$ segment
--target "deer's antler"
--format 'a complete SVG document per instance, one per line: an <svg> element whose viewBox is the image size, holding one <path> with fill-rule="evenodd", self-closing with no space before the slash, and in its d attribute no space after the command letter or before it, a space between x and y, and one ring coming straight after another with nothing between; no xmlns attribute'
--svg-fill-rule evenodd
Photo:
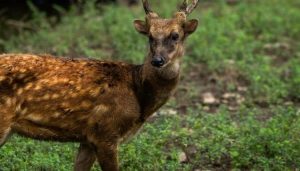
<svg viewBox="0 0 300 171"><path fill-rule="evenodd" d="M142 0L144 9L146 14L147 15L151 13L153 13L153 11L152 11L148 2L148 0Z"/></svg>
<svg viewBox="0 0 300 171"><path fill-rule="evenodd" d="M184 1L180 7L180 10L178 11L183 12L187 15L191 13L196 7L198 3L198 0L193 0L191 4L189 6L188 4L188 0L184 0Z"/></svg>
<svg viewBox="0 0 300 171"><path fill-rule="evenodd" d="M142 0L143 4L143 7L146 14L146 19L147 17L148 22L153 18L157 18L158 16L158 14L152 11L148 2L148 0Z"/></svg>

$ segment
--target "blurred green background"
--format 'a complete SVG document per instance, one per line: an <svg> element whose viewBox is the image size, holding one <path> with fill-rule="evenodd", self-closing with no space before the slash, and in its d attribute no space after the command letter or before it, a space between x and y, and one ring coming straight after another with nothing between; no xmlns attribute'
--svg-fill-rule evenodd
<svg viewBox="0 0 300 171"><path fill-rule="evenodd" d="M198 30L188 38L186 45L186 53L183 64L181 81L176 93L164 107L149 120L141 132L129 142L121 146L119 159L122 170L187 170L296 170L300 170L300 4L299 0L203 0L190 17L199 19L200 23ZM128 6L122 3L99 3L95 5L95 1L87 1L81 4L71 5L68 9L58 6L54 6L55 15L46 14L31 3L29 3L30 14L22 19L8 18L0 11L0 53L49 53L57 56L80 57L90 57L99 59L122 60L137 64L142 63L147 50L147 38L137 33L132 26L133 19L144 19L144 12L141 5ZM72 169L74 158L78 144L36 141L14 135L0 150L0 171L19 170L67 171ZM164 17L170 17L180 3L180 0L149 0L154 10ZM96 164L93 170L99 170Z"/></svg>

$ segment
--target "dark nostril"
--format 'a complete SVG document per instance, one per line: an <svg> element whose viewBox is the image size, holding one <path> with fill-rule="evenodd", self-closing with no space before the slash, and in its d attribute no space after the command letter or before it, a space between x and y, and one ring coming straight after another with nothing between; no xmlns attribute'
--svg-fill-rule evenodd
<svg viewBox="0 0 300 171"><path fill-rule="evenodd" d="M164 59L161 57L154 57L151 62L152 65L156 67L160 67L164 65L165 63Z"/></svg>

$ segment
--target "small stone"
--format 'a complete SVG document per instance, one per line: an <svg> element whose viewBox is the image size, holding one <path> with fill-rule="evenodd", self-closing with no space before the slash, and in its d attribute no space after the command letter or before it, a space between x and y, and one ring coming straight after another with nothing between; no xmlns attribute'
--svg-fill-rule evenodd
<svg viewBox="0 0 300 171"><path fill-rule="evenodd" d="M234 64L236 62L233 60L227 60L227 63L230 64Z"/></svg>
<svg viewBox="0 0 300 171"><path fill-rule="evenodd" d="M172 109L168 109L170 110L167 110L168 115L176 115L177 113L177 111Z"/></svg>
<svg viewBox="0 0 300 171"><path fill-rule="evenodd" d="M209 111L210 110L209 106L204 106L203 109L205 111Z"/></svg>
<svg viewBox="0 0 300 171"><path fill-rule="evenodd" d="M177 111L173 109L166 109L162 111L159 113L162 115L176 115L177 113Z"/></svg>
<svg viewBox="0 0 300 171"><path fill-rule="evenodd" d="M242 86L238 86L237 89L238 91L242 92L246 92L247 91L247 87Z"/></svg>
<svg viewBox="0 0 300 171"><path fill-rule="evenodd" d="M202 99L204 104L209 104L207 105L216 104L220 102L214 97L214 96L211 92L207 92L202 94Z"/></svg>
<svg viewBox="0 0 300 171"><path fill-rule="evenodd" d="M294 104L293 103L292 101L286 101L288 102L284 102L284 105L290 106Z"/></svg>
<svg viewBox="0 0 300 171"><path fill-rule="evenodd" d="M150 116L156 116L160 115L159 111L155 112Z"/></svg>
<svg viewBox="0 0 300 171"><path fill-rule="evenodd" d="M222 103L227 104L228 104L228 100L224 99L223 98Z"/></svg>
<svg viewBox="0 0 300 171"><path fill-rule="evenodd" d="M188 160L186 154L183 152L182 151L179 155L179 159L180 163L186 163Z"/></svg>
<svg viewBox="0 0 300 171"><path fill-rule="evenodd" d="M238 97L239 95L240 94L232 93L224 93L222 97L225 99L234 98Z"/></svg>
<svg viewBox="0 0 300 171"><path fill-rule="evenodd" d="M241 96L238 98L237 99L237 104L241 104L242 103L245 101L245 98Z"/></svg>
<svg viewBox="0 0 300 171"><path fill-rule="evenodd" d="M236 106L228 106L228 109L231 111L237 111L238 109L238 107Z"/></svg>
<svg viewBox="0 0 300 171"><path fill-rule="evenodd" d="M189 127L188 132L191 134L195 133L194 132L194 130L190 128Z"/></svg>

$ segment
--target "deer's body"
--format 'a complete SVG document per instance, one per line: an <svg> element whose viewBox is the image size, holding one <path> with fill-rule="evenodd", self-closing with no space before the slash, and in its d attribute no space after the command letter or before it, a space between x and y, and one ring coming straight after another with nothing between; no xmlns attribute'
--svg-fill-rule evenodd
<svg viewBox="0 0 300 171"><path fill-rule="evenodd" d="M57 58L50 56L43 56L20 54L8 54L0 56L0 118L5 118L7 124L1 124L0 127L1 132L8 132L7 129L10 128L12 132L16 132L23 135L39 139L65 141L84 141L90 137L90 133L103 136L106 131L108 135L103 137L103 139L112 138L118 141L126 137L130 132L141 126L145 119L149 116L167 100L177 83L178 77L173 78L170 80L161 80L161 84L165 84L169 90L157 92L155 86L160 86L158 82L151 82L146 79L145 85L142 85L142 66L133 65L124 63L108 62L104 62L96 60Z"/></svg>
<svg viewBox="0 0 300 171"><path fill-rule="evenodd" d="M143 65L135 65L118 62L107 62L90 59L78 59L58 58L47 55L9 54L0 55L0 147L4 144L8 136L14 132L32 138L46 140L80 142L80 148L75 163L75 170L80 171L89 170L97 158L103 171L118 171L117 150L118 144L132 135L142 126L146 119L164 104L172 94L179 80L180 64L180 59L184 52L183 43L188 35L195 31L197 24L196 20L186 21L186 15L197 5L195 0L193 6L187 6L186 2L182 5L183 11L176 13L173 19L162 19L155 13L150 10L147 1L143 1L147 15L146 22L137 19L134 24L137 31L149 37L150 46L149 52Z"/></svg>
<svg viewBox="0 0 300 171"><path fill-rule="evenodd" d="M0 56L0 141L2 145L9 133L17 133L31 138L46 140L87 142L88 141L110 141L121 142L138 130L149 116L165 103L177 83L178 77L175 77L169 80L150 81L147 77L143 78L143 66L134 65L123 63L97 61L99 60L58 58L50 56L42 56L22 54L6 54ZM165 86L164 90L160 91L155 87Z"/></svg>

